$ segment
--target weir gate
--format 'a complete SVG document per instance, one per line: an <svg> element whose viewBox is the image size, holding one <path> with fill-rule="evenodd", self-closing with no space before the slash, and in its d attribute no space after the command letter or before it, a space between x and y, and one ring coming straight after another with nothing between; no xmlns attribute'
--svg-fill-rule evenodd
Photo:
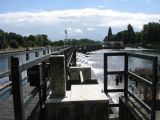
<svg viewBox="0 0 160 120"><path fill-rule="evenodd" d="M0 92L0 96L1 100L0 105L1 110L0 115L0 119L5 120L73 120L118 120L156 120L156 112L158 109L156 106L156 94L157 72L157 57L137 54L125 53L104 53L104 88L100 88L97 81L91 78L91 72L90 68L76 67L76 51L74 47L65 46L67 47L49 48L44 48L40 50L25 51L15 54L11 53L7 56L9 57L8 61L8 70L0 75L0 79L6 78L8 81L1 87ZM133 72L128 69L128 61L129 57L133 57L140 58L148 60L152 62L152 80L148 80L137 75ZM131 77L138 82L145 84L151 91L151 98L147 100L142 100L137 97L128 87L129 81ZM124 71L108 71L108 56L124 56ZM112 75L114 74L120 74L124 76L124 89L108 89L108 75ZM109 98L108 94L112 92L121 92L125 94L119 98L119 104L109 103ZM119 117L111 119L109 115L112 107L119 107ZM6 56L6 54L2 54L0 57ZM23 62L21 56L23 56Z"/></svg>

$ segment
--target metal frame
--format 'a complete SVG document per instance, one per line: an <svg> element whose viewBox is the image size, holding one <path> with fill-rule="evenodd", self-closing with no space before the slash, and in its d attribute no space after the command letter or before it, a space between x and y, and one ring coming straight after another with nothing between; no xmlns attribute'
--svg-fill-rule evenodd
<svg viewBox="0 0 160 120"><path fill-rule="evenodd" d="M124 92L124 97L127 98L128 98L128 94L130 96L137 102L147 111L150 113L151 113L151 120L155 120L156 108L156 96L157 90L156 92L157 75L157 68L158 58L156 56L152 56L139 54L127 53L121 52L117 52L115 53L104 53L104 91L107 95L110 92ZM128 57L133 57L147 60L152 61L153 65L152 69L152 73L153 77L152 81L147 80L133 73L128 71ZM146 85L152 89L152 103L151 107L149 106L141 100L135 96L132 92L128 90L128 75L129 75L135 78L139 81L142 82ZM125 57L124 62L125 62L124 67L124 71L108 71L108 57L111 56L123 56ZM108 75L117 74L119 74L120 73L124 75L124 89L109 89L109 91L107 87L108 85ZM120 105L118 104L112 104L109 106L113 107L117 107Z"/></svg>

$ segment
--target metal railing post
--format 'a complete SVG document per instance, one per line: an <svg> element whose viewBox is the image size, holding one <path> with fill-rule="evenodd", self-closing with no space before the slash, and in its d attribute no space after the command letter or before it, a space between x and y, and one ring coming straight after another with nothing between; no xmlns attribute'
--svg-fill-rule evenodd
<svg viewBox="0 0 160 120"><path fill-rule="evenodd" d="M107 90L108 84L107 86L108 78L107 74L108 70L108 58L106 54L104 54L104 91L107 95Z"/></svg>
<svg viewBox="0 0 160 120"><path fill-rule="evenodd" d="M157 88L157 68L158 64L157 66L158 60L158 58L156 57L154 57L153 64L153 69L152 67L153 74L152 72L153 77L152 84L152 103L151 110L152 108L151 115L151 120L155 120L156 108L156 102Z"/></svg>
<svg viewBox="0 0 160 120"><path fill-rule="evenodd" d="M124 70L125 71L124 78L124 96L125 98L128 97L128 54L126 52L124 56L125 57L125 61Z"/></svg>

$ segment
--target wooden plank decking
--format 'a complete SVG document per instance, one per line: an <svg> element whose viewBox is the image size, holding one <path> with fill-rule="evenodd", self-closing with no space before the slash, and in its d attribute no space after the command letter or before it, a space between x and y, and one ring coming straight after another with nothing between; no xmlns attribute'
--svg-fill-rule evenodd
<svg viewBox="0 0 160 120"><path fill-rule="evenodd" d="M1 102L0 103L0 120L14 120L14 114L13 101L13 96L11 96L5 100Z"/></svg>
<svg viewBox="0 0 160 120"><path fill-rule="evenodd" d="M14 115L13 99L13 95L10 95L9 97L2 101L0 101L0 120L15 120ZM37 103L39 100L39 96L38 93L28 106L25 111L25 118L27 118L30 114L32 111L34 107ZM23 93L24 91L23 95L25 96L30 93L30 92L33 88L34 87L30 87L28 83L23 87Z"/></svg>

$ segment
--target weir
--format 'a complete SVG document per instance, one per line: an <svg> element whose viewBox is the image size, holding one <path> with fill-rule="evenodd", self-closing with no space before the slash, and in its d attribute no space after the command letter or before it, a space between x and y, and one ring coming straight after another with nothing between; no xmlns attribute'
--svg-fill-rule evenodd
<svg viewBox="0 0 160 120"><path fill-rule="evenodd" d="M124 53L104 53L104 88L101 88L96 80L92 79L91 72L92 68L88 67L76 67L76 50L80 50L85 51L96 50L100 48L99 46L91 46L91 48L83 46L78 47L68 46L63 47L55 48L45 48L37 50L14 53L8 53L9 61L9 70L1 74L0 78L4 78L9 76L9 82L4 86L0 90L0 98L5 97L9 93L9 97L7 97L0 102L0 108L2 108L0 114L0 119L5 120L72 120L129 120L156 120L156 111L158 110L156 107L156 94L157 72L157 57L138 54ZM153 72L152 81L143 78L129 71L128 66L128 57L133 57L145 59L149 60L153 63L152 72ZM139 99L129 90L128 85L130 76L145 84L150 87L152 91L152 95L151 100L147 101L147 102ZM124 70L120 71L108 71L108 56L124 56ZM124 74L124 89L108 89L107 85L108 79L108 75L113 75ZM119 98L119 104L113 104L109 103L108 93L113 93L117 92L121 92L125 94ZM119 107L119 117L112 117L110 112L112 107ZM23 63L20 57L19 59L19 54L25 56ZM5 54L0 55L5 57Z"/></svg>

